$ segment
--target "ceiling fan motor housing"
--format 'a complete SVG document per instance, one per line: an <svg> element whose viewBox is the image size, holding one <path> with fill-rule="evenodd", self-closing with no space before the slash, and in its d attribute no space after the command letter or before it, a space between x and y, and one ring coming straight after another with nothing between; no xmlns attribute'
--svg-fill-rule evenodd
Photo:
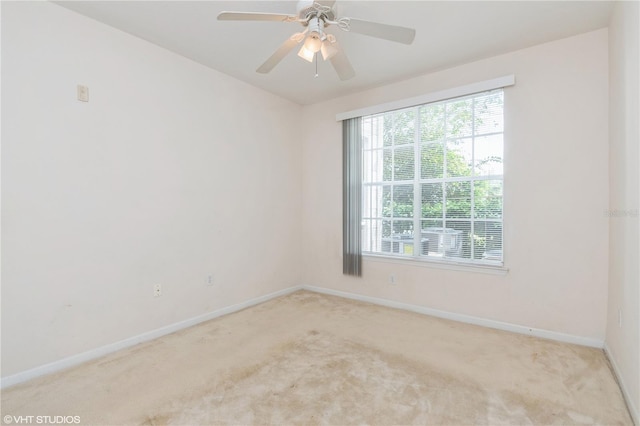
<svg viewBox="0 0 640 426"><path fill-rule="evenodd" d="M321 24L321 19L320 19L316 17L313 17L309 19L308 24L308 28L309 36L311 37L315 37L320 39L324 39L323 26L324 28L323 21Z"/></svg>
<svg viewBox="0 0 640 426"><path fill-rule="evenodd" d="M317 4L312 0L300 0L297 4L297 10L299 19L307 22L302 22L303 25L308 25L311 18L317 17L324 22L329 21L334 21L335 15L332 8L327 7Z"/></svg>

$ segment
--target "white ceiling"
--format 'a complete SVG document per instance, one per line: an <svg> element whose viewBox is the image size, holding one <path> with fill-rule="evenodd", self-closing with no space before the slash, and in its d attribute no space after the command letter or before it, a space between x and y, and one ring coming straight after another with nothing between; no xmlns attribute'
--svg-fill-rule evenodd
<svg viewBox="0 0 640 426"><path fill-rule="evenodd" d="M299 23L217 21L216 17L220 11L256 11L296 14L296 1L58 1L60 5L163 47L214 69L303 105L313 103L440 69L608 26L612 2L589 1L337 1L336 5L338 15L416 28L415 42L409 46L353 33L345 33L331 25L329 32L335 34L356 71L356 77L347 81L340 81L329 63L320 60L318 65L319 77L314 79L315 66L297 57L295 50L267 75L254 72L289 36L302 28Z"/></svg>

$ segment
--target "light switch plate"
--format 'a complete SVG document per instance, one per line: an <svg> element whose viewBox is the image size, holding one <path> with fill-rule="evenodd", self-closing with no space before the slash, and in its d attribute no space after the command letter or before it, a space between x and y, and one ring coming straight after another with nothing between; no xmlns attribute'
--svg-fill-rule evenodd
<svg viewBox="0 0 640 426"><path fill-rule="evenodd" d="M83 85L77 85L77 98L79 101L88 102L89 98L88 87Z"/></svg>

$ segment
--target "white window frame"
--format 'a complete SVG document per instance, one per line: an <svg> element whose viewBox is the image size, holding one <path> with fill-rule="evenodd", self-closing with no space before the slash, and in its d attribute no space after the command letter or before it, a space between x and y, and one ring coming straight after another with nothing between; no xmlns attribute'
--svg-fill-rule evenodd
<svg viewBox="0 0 640 426"><path fill-rule="evenodd" d="M478 93L511 86L515 84L515 75L507 75L497 78L439 91L421 95L416 97L394 101L340 113L336 115L336 121L342 121L351 118L366 116L431 103Z"/></svg>
<svg viewBox="0 0 640 426"><path fill-rule="evenodd" d="M511 75L416 97L352 111L346 113L338 114L336 118L342 120L347 118L366 115L370 116L415 106L417 113L421 105L429 104L454 98L462 98L480 93L510 86L515 84L515 77ZM474 258L472 241L470 259L450 257L440 259L429 256L421 256L422 232L414 232L412 243L414 252L413 256L395 255L387 252L365 252L364 255L373 260L389 261L414 264L428 264L449 269L471 270L480 272L499 273L508 271L504 266L504 239L502 248L502 261L488 261ZM413 180L372 183L368 185L385 184L396 185L400 183L413 184L414 212L411 222L421 224L421 202L416 202L421 196L421 184L433 182L443 183L460 181L471 182L483 180L499 180L504 182L504 175L490 175L440 178L431 180L418 177L422 145L418 139L413 141L415 165ZM471 228L473 222L491 222L491 220L476 219L473 210L474 205L473 201L474 191L471 191L472 209L470 218L461 220L468 221ZM504 238L504 214L499 221L503 224L502 234ZM414 134L414 139L420 137L417 129ZM446 193L443 193L443 204L446 204Z"/></svg>

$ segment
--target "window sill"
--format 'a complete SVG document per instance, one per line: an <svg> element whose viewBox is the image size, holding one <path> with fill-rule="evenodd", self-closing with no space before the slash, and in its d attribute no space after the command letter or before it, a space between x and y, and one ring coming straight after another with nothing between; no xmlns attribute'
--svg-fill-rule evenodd
<svg viewBox="0 0 640 426"><path fill-rule="evenodd" d="M481 273L495 275L507 275L509 269L503 266L499 265L471 264L442 261L411 258L381 255L368 253L363 255L363 259L366 261L397 264L429 268L450 270Z"/></svg>

